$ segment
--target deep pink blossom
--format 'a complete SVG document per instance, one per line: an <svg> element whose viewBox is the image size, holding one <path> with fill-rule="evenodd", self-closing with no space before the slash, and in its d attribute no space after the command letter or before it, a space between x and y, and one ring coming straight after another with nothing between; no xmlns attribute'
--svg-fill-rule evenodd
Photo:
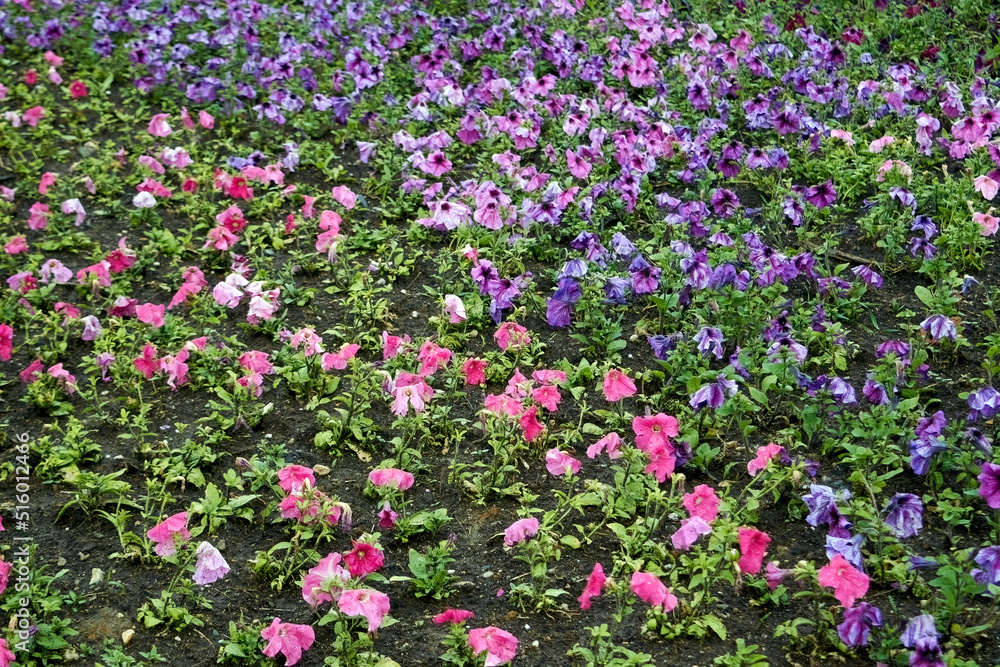
<svg viewBox="0 0 1000 667"><path fill-rule="evenodd" d="M601 453L606 451L610 459L614 460L621 457L623 453L620 448L622 443L621 437L615 432L611 432L603 437L587 449L587 457L593 459Z"/></svg>
<svg viewBox="0 0 1000 667"><path fill-rule="evenodd" d="M757 574L761 568L764 555L771 539L765 532L749 527L740 527L738 531L739 542L742 555L737 563L741 572L749 574Z"/></svg>
<svg viewBox="0 0 1000 667"><path fill-rule="evenodd" d="M341 566L341 553L331 553L326 557L321 559L317 565L309 570L303 579L302 598L315 610L322 603L338 599L351 578L350 573Z"/></svg>
<svg viewBox="0 0 1000 667"><path fill-rule="evenodd" d="M636 439L636 445L642 451L646 452L660 445L670 445L669 438L677 436L679 432L677 419L673 417L660 413L652 416L638 416L633 419L632 426Z"/></svg>
<svg viewBox="0 0 1000 667"><path fill-rule="evenodd" d="M581 463L573 457L557 448L553 448L546 453L546 468L553 476L563 476L580 473Z"/></svg>
<svg viewBox="0 0 1000 667"><path fill-rule="evenodd" d="M376 571L382 567L384 562L384 553L377 543L372 543L364 540L352 540L353 549L344 556L344 562L352 577L364 577Z"/></svg>
<svg viewBox="0 0 1000 667"><path fill-rule="evenodd" d="M316 482L314 474L312 469L307 467L295 464L290 464L278 471L279 486L287 493L291 493L299 490L308 482L310 486L315 487Z"/></svg>
<svg viewBox="0 0 1000 667"><path fill-rule="evenodd" d="M356 354L360 349L360 345L351 343L343 345L336 353L324 353L321 360L321 366L325 372L332 369L341 370L346 369L349 361L354 358Z"/></svg>
<svg viewBox="0 0 1000 667"><path fill-rule="evenodd" d="M467 620L475 617L474 613L470 611L459 609L446 609L445 611L438 614L432 618L432 622L436 624L460 624Z"/></svg>
<svg viewBox="0 0 1000 667"><path fill-rule="evenodd" d="M631 591L640 599L653 607L661 607L664 612L670 612L676 607L678 600L656 575L644 572L634 572L630 584Z"/></svg>
<svg viewBox="0 0 1000 667"><path fill-rule="evenodd" d="M601 564L597 561L588 579L583 592L578 598L581 610L588 610L591 606L591 599L600 596L607 579L605 575Z"/></svg>
<svg viewBox="0 0 1000 667"><path fill-rule="evenodd" d="M747 463L747 469L750 475L754 477L765 468L770 461L781 456L784 452L784 448L774 443L771 443L765 446L758 447L755 458Z"/></svg>
<svg viewBox="0 0 1000 667"><path fill-rule="evenodd" d="M694 491L686 494L683 498L682 502L691 517L699 517L710 524L713 521L717 518L719 511L720 500L713 489L706 485L702 484L695 487Z"/></svg>
<svg viewBox="0 0 1000 667"><path fill-rule="evenodd" d="M829 564L821 568L818 573L818 580L821 585L834 589L834 595L846 609L852 607L857 599L863 597L869 588L869 577L850 564L841 554L836 554Z"/></svg>
<svg viewBox="0 0 1000 667"><path fill-rule="evenodd" d="M11 359L13 347L13 329L7 324L0 324L0 360L7 361Z"/></svg>
<svg viewBox="0 0 1000 667"><path fill-rule="evenodd" d="M465 380L465 385L481 385L486 383L486 370L489 362L485 359L472 358L466 360L461 367L461 372Z"/></svg>

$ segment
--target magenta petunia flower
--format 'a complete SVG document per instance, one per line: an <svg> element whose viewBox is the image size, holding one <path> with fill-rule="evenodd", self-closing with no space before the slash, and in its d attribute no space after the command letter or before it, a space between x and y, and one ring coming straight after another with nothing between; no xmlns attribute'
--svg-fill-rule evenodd
<svg viewBox="0 0 1000 667"><path fill-rule="evenodd" d="M751 477L755 477L759 472L765 469L770 461L781 456L785 453L785 448L774 443L768 443L770 444L757 448L756 457L747 464L747 469Z"/></svg>
<svg viewBox="0 0 1000 667"><path fill-rule="evenodd" d="M607 372L602 384L602 389L606 399L611 402L617 402L624 398L633 396L637 391L634 381L618 369L612 369Z"/></svg>
<svg viewBox="0 0 1000 667"><path fill-rule="evenodd" d="M581 610L588 610L591 606L591 599L600 595L607 579L603 571L602 565L598 562L594 566L593 570L588 579L583 592L578 598Z"/></svg>
<svg viewBox="0 0 1000 667"><path fill-rule="evenodd" d="M344 556L344 562L352 577L364 577L380 569L384 563L384 554L377 543L370 543L364 540L358 541L352 541L353 549Z"/></svg>
<svg viewBox="0 0 1000 667"><path fill-rule="evenodd" d="M664 612L671 612L677 605L677 599L664 584L660 581L658 577L650 573L640 572L634 572L630 584L631 591L640 599L653 607L661 607Z"/></svg>
<svg viewBox="0 0 1000 667"><path fill-rule="evenodd" d="M372 470L369 474L368 479L374 486L381 487L389 487L404 491L412 487L414 482L414 477L411 473L395 468L383 468Z"/></svg>
<svg viewBox="0 0 1000 667"><path fill-rule="evenodd" d="M432 618L432 622L436 624L459 624L475 617L474 613L470 611L459 609L446 609L445 611L438 614Z"/></svg>
<svg viewBox="0 0 1000 667"><path fill-rule="evenodd" d="M561 451L557 448L553 448L546 453L546 466L548 471L555 476L565 476L571 474L576 474L580 471L582 463L570 455Z"/></svg>
<svg viewBox="0 0 1000 667"><path fill-rule="evenodd" d="M187 520L187 512L181 512L171 516L147 531L147 537L156 544L154 551L163 558L176 554L178 545L190 539L190 534L186 526Z"/></svg>
<svg viewBox="0 0 1000 667"><path fill-rule="evenodd" d="M761 568L764 555L771 539L765 532L749 527L740 527L738 533L741 555L737 563L741 572L749 574L757 574Z"/></svg>
<svg viewBox="0 0 1000 667"><path fill-rule="evenodd" d="M981 468L981 472L978 476L980 486L978 491L979 495L985 499L989 507L996 509L1000 509L1000 465L994 464L988 461L984 461Z"/></svg>

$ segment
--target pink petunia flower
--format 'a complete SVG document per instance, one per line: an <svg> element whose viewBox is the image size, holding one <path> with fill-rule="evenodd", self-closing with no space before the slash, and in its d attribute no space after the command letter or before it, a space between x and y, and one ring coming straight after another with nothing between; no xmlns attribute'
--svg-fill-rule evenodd
<svg viewBox="0 0 1000 667"><path fill-rule="evenodd" d="M154 328L159 328L164 325L165 305L159 304L146 303L136 307L136 316L139 321L150 325Z"/></svg>
<svg viewBox="0 0 1000 667"><path fill-rule="evenodd" d="M432 622L436 624L459 624L475 617L474 613L470 611L459 609L447 609L433 617Z"/></svg>
<svg viewBox="0 0 1000 667"><path fill-rule="evenodd" d="M356 197L355 193L345 186L337 186L332 189L331 194L332 198L343 205L346 209L350 210L354 208L356 204Z"/></svg>
<svg viewBox="0 0 1000 667"><path fill-rule="evenodd" d="M187 520L187 512L181 512L171 516L147 531L147 537L156 544L155 551L160 557L167 557L175 554L179 545L191 538L186 526Z"/></svg>
<svg viewBox="0 0 1000 667"><path fill-rule="evenodd" d="M512 547L519 543L536 535L539 529L539 524L538 519L534 517L517 520L505 530L504 546L508 548Z"/></svg>
<svg viewBox="0 0 1000 667"><path fill-rule="evenodd" d="M980 226L980 234L983 236L991 236L997 232L1000 227L1000 218L993 216L992 213L994 209L991 207L987 213L974 212L972 215L973 221Z"/></svg>
<svg viewBox="0 0 1000 667"><path fill-rule="evenodd" d="M70 94L72 99L76 99L88 96L88 90L85 83L77 78L70 85Z"/></svg>
<svg viewBox="0 0 1000 667"><path fill-rule="evenodd" d="M829 564L821 568L818 573L818 580L821 585L834 589L834 595L845 608L851 608L856 600L864 596L869 586L869 577L855 568L840 554L836 554Z"/></svg>
<svg viewBox="0 0 1000 667"><path fill-rule="evenodd" d="M213 116L203 110L199 112L199 124L205 129L210 130L214 128L214 120Z"/></svg>
<svg viewBox="0 0 1000 667"><path fill-rule="evenodd" d="M16 235L9 240L4 247L5 254L14 255L29 251L29 247L26 241L26 237L22 235Z"/></svg>
<svg viewBox="0 0 1000 667"><path fill-rule="evenodd" d="M588 458L593 459L601 453L606 451L610 459L614 460L621 457L623 453L620 448L622 443L621 438L615 431L606 435L588 448L587 453Z"/></svg>
<svg viewBox="0 0 1000 667"><path fill-rule="evenodd" d="M592 598L600 596L607 579L605 575L601 564L597 561L588 579L583 592L578 598L581 610L588 610L591 606L591 602Z"/></svg>
<svg viewBox="0 0 1000 667"><path fill-rule="evenodd" d="M677 599L664 584L660 581L658 577L650 573L640 572L634 572L630 584L631 591L640 599L653 607L661 607L664 612L671 612L677 605Z"/></svg>
<svg viewBox="0 0 1000 667"><path fill-rule="evenodd" d="M632 426L636 439L636 445L641 451L646 452L660 445L670 445L669 438L677 436L679 432L678 423L674 417L660 413L652 416L638 416L633 419Z"/></svg>
<svg viewBox="0 0 1000 667"><path fill-rule="evenodd" d="M557 387L550 385L546 385L532 389L531 394L532 399L547 410L553 412L558 409L558 405L561 400L561 395Z"/></svg>
<svg viewBox="0 0 1000 667"><path fill-rule="evenodd" d="M65 201L61 204L61 208L64 214L71 215L75 215L75 226L80 227L86 216L86 212L79 199L73 198Z"/></svg>
<svg viewBox="0 0 1000 667"><path fill-rule="evenodd" d="M738 531L739 542L742 555L737 563L741 572L749 574L757 574L761 568L764 555L771 539L765 532L749 527L740 527Z"/></svg>
<svg viewBox="0 0 1000 667"><path fill-rule="evenodd" d="M468 643L476 656L486 650L487 656L484 667L495 667L512 661L516 654L518 643L517 638L512 634L494 626L470 630Z"/></svg>
<svg viewBox="0 0 1000 667"><path fill-rule="evenodd" d="M332 369L341 370L346 369L349 361L354 358L360 349L360 344L343 344L340 350L334 353L324 353L321 360L321 366L325 372Z"/></svg>
<svg viewBox="0 0 1000 667"><path fill-rule="evenodd" d="M633 396L637 391L636 386L632 379L617 369L610 369L603 380L602 389L606 400L610 402L617 402L625 398Z"/></svg>
<svg viewBox="0 0 1000 667"><path fill-rule="evenodd" d="M423 377L434 374L439 370L446 368L453 354L451 350L437 345L429 341L425 341L422 345L418 354L417 359L421 364L418 374Z"/></svg>
<svg viewBox="0 0 1000 667"><path fill-rule="evenodd" d="M58 174L51 172L46 172L41 176L38 188L39 193L46 196L48 193L48 189L54 185L57 179Z"/></svg>
<svg viewBox="0 0 1000 667"><path fill-rule="evenodd" d="M975 191L980 193L986 199L992 201L1000 188L1000 184L988 175L982 175L974 178L974 187Z"/></svg>
<svg viewBox="0 0 1000 667"><path fill-rule="evenodd" d="M43 106L36 106L24 112L22 116L23 121L27 123L31 127L35 127L40 121L43 118L48 114Z"/></svg>
<svg viewBox="0 0 1000 667"><path fill-rule="evenodd" d="M0 638L0 667L8 667L15 662L16 656L10 649L8 642L5 638Z"/></svg>
<svg viewBox="0 0 1000 667"><path fill-rule="evenodd" d="M494 334L494 338L501 350L508 351L517 352L523 347L531 344L531 339L526 328L514 322L504 322Z"/></svg>
<svg viewBox="0 0 1000 667"><path fill-rule="evenodd" d="M466 360L461 367L461 372L465 380L465 385L483 385L486 381L486 370L489 362L485 359L472 358Z"/></svg>
<svg viewBox="0 0 1000 667"><path fill-rule="evenodd" d="M44 365L41 360L37 359L18 374L23 384L30 384L41 379L42 374L44 371Z"/></svg>
<svg viewBox="0 0 1000 667"><path fill-rule="evenodd" d="M148 133L157 137L166 137L172 135L172 130L167 121L170 117L169 114L162 114L157 114L152 117L147 128Z"/></svg>
<svg viewBox="0 0 1000 667"><path fill-rule="evenodd" d="M388 596L376 590L364 588L362 589L350 589L343 591L338 601L339 610L350 617L364 616L368 622L368 633L377 632L385 616L390 611L390 600Z"/></svg>
<svg viewBox="0 0 1000 667"><path fill-rule="evenodd" d="M414 483L414 477L411 473L395 468L381 468L370 471L368 479L375 487L390 487L402 491L410 489Z"/></svg>
<svg viewBox="0 0 1000 667"><path fill-rule="evenodd" d="M307 481L311 487L315 487L316 483L315 477L312 469L307 467L295 464L290 464L278 471L279 487L283 489L286 493L292 493L301 490Z"/></svg>
<svg viewBox="0 0 1000 667"><path fill-rule="evenodd" d="M205 586L221 579L230 571L230 567L218 549L206 541L202 541L195 552L197 558L193 580L198 585Z"/></svg>
<svg viewBox="0 0 1000 667"><path fill-rule="evenodd" d="M537 406L532 406L522 412L518 420L525 438L528 442L532 442L540 436L545 431L545 426L539 420L537 416L538 410Z"/></svg>
<svg viewBox="0 0 1000 667"><path fill-rule="evenodd" d="M553 448L546 453L546 468L553 476L565 476L579 473L582 463L573 457L557 448Z"/></svg>
<svg viewBox="0 0 1000 667"><path fill-rule="evenodd" d="M11 358L13 347L13 329L6 323L0 325L0 360L7 361Z"/></svg>
<svg viewBox="0 0 1000 667"><path fill-rule="evenodd" d="M142 351L142 355L133 361L134 366L148 381L159 369L159 362L156 357L157 353L157 348L151 343L147 342L144 346Z"/></svg>
<svg viewBox="0 0 1000 667"><path fill-rule="evenodd" d="M312 328L301 328L292 337L289 344L298 351L301 347L302 354L307 358L323 352L322 339Z"/></svg>
<svg viewBox="0 0 1000 667"><path fill-rule="evenodd" d="M315 632L309 625L282 623L279 617L275 617L268 628L261 630L261 637L269 643L262 649L265 656L273 658L280 652L285 658L287 667L296 664L301 658L302 652L309 649L315 641Z"/></svg>
<svg viewBox="0 0 1000 667"><path fill-rule="evenodd" d="M747 464L747 469L751 477L755 477L761 470L765 469L770 461L780 456L785 452L784 448L774 443L768 443L770 444L757 448L756 457Z"/></svg>
<svg viewBox="0 0 1000 667"><path fill-rule="evenodd" d="M49 206L40 202L37 202L29 208L29 217L27 223L29 228L34 231L39 231L47 228L50 211Z"/></svg>
<svg viewBox="0 0 1000 667"><path fill-rule="evenodd" d="M350 573L341 566L341 553L331 553L326 557L321 559L317 565L309 570L303 579L302 598L315 610L324 602L339 600L341 594L350 580Z"/></svg>
<svg viewBox="0 0 1000 667"><path fill-rule="evenodd" d="M703 484L695 487L694 491L684 495L682 502L691 517L698 517L709 523L713 521L718 517L720 501L713 488Z"/></svg>

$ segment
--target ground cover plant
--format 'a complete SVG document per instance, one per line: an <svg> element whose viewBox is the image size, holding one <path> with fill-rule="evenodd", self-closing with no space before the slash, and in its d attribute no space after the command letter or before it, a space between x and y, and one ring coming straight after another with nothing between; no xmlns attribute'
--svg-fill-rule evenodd
<svg viewBox="0 0 1000 667"><path fill-rule="evenodd" d="M488 1L120 2L20 0L0 5L0 269L0 384L4 441L0 453L0 665L555 665L988 665L1000 662L1000 463L994 449L1000 366L995 199L1000 188L1000 17L982 0L819 2Z"/></svg>

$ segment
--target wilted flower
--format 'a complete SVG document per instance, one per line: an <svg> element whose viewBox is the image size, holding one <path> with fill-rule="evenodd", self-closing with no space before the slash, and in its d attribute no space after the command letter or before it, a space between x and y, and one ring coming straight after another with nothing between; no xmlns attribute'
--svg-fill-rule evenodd
<svg viewBox="0 0 1000 667"><path fill-rule="evenodd" d="M204 586L221 579L230 571L230 567L218 549L206 541L202 541L196 551L197 559L193 579L196 584Z"/></svg>
<svg viewBox="0 0 1000 667"><path fill-rule="evenodd" d="M631 591L640 599L653 607L661 607L664 612L671 612L677 605L677 599L665 585L660 581L658 577L650 573L640 572L634 572L630 584Z"/></svg>
<svg viewBox="0 0 1000 667"><path fill-rule="evenodd" d="M637 390L635 383L626 375L621 371L617 369L610 369L603 380L602 389L606 399L611 402L616 402L635 394Z"/></svg>
<svg viewBox="0 0 1000 667"><path fill-rule="evenodd" d="M603 588L607 580L600 562L594 564L592 572L588 578L584 591L578 598L581 610L588 610L591 606L591 599L600 595Z"/></svg>
<svg viewBox="0 0 1000 667"><path fill-rule="evenodd" d="M181 512L169 517L148 531L147 536L152 542L156 543L155 552L162 557L167 557L175 554L179 545L191 538L186 526L187 520L187 512Z"/></svg>
<svg viewBox="0 0 1000 667"><path fill-rule="evenodd" d="M928 333L932 342L937 342L944 338L955 342L957 335L957 329L955 323L950 319L942 315L938 314L927 317L920 325L920 328Z"/></svg>

